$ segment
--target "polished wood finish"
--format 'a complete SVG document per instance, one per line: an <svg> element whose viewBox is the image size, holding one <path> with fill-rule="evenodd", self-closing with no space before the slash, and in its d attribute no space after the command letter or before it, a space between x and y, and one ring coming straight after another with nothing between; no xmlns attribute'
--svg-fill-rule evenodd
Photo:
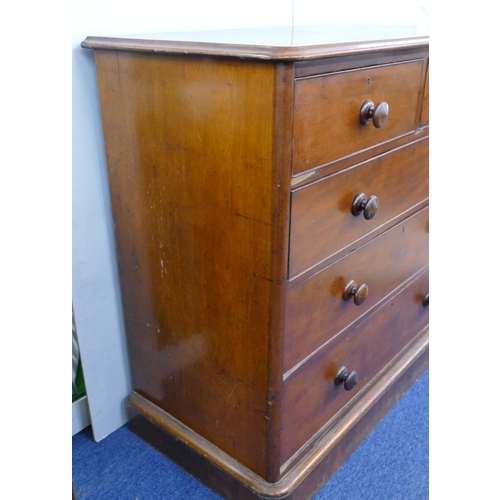
<svg viewBox="0 0 500 500"><path fill-rule="evenodd" d="M329 26L286 26L274 28L263 28L216 30L211 30L188 33L177 32L152 35L130 35L126 37L109 37L89 36L82 43L82 47L101 50L106 49L133 52L144 52L162 54L196 55L240 58L255 60L290 61L302 61L314 64L320 59L345 57L350 58L354 56L369 57L384 53L392 55L391 62L408 53L426 53L428 46L428 36L419 36L415 26L397 27L396 32L392 31L388 25L373 25L359 24L347 25L343 23Z"/></svg>
<svg viewBox="0 0 500 500"><path fill-rule="evenodd" d="M122 293L134 388L128 400L132 428L227 499L308 499L349 454L426 365L427 335L428 193L428 128L420 126L428 40L333 41L322 45L267 45L209 40L119 39L89 37L82 45L95 50ZM360 105L369 98L374 102L372 123L364 126L359 121Z"/></svg>
<svg viewBox="0 0 500 500"><path fill-rule="evenodd" d="M319 166L313 170L310 170L303 173L293 174L291 184L293 188L303 187L306 185L344 169L351 167L355 163L361 163L385 153L390 149L396 149L404 145L413 140L428 137L429 128L419 128L414 134L400 137L390 142L390 148L384 143L369 149L357 152L354 156L350 156L337 161Z"/></svg>
<svg viewBox="0 0 500 500"><path fill-rule="evenodd" d="M366 220L371 220L376 214L378 210L379 206L379 201L377 197L373 195L368 198L367 199L364 193L359 193L361 194L356 195L353 201L351 208L351 212L354 216L358 216L362 214Z"/></svg>
<svg viewBox="0 0 500 500"><path fill-rule="evenodd" d="M274 483L268 483L228 455L139 395L134 393L127 399L131 430L184 468L225 499L252 500L305 500L312 497L330 478L373 428L386 414L428 366L428 332L424 331L417 339L373 386L367 397L351 407L342 420L336 424L310 449L300 462L284 464L282 479Z"/></svg>
<svg viewBox="0 0 500 500"><path fill-rule="evenodd" d="M376 128L380 128L386 124L389 118L389 105L385 102L381 102L375 106L373 113L373 123Z"/></svg>
<svg viewBox="0 0 500 500"><path fill-rule="evenodd" d="M282 133L281 128L273 130L275 106L281 105L275 88L292 83L281 80L271 64L228 60L169 57L147 54L100 51L95 52L103 117L124 306L135 389L265 478L280 465L271 461L267 436L274 434L270 427L279 409L270 390L271 367L269 339L272 331L280 331L280 313L270 305L286 275L284 254L268 250L285 236L285 220L276 221L287 206L280 207L279 182L287 186L274 150L274 136ZM241 433L241 425L255 432ZM199 92L199 80L205 83Z"/></svg>
<svg viewBox="0 0 500 500"><path fill-rule="evenodd" d="M343 366L338 371L334 381L335 385L339 385L343 384L345 390L351 390L357 385L358 381L358 375L356 371L349 372L347 368Z"/></svg>
<svg viewBox="0 0 500 500"><path fill-rule="evenodd" d="M382 102L376 105L370 100L366 100L362 105L360 111L360 124L365 125L372 123L376 128L380 128L386 124L389 117L389 107L386 102ZM369 81L367 81L367 85L369 85Z"/></svg>
<svg viewBox="0 0 500 500"><path fill-rule="evenodd" d="M429 258L428 209L424 209L415 215L405 220L342 259L314 275L289 291L287 297L285 326L287 333L284 340L284 368L287 372L330 339L357 319L366 314L397 287L404 283L427 264ZM352 301L346 302L343 297L346 286L351 280L368 286L370 293L358 308Z"/></svg>
<svg viewBox="0 0 500 500"><path fill-rule="evenodd" d="M352 54L338 55L334 57L320 58L309 60L297 61L295 65L295 76L298 78L333 73L345 70L351 70L356 69L416 60L421 59L426 60L428 56L428 46L415 46L386 51L384 50L379 50L362 54Z"/></svg>
<svg viewBox="0 0 500 500"><path fill-rule="evenodd" d="M412 62L352 71L348 71L311 78L299 79L296 83L295 95L294 136L294 173L302 172L323 164L336 160L412 132L417 128L417 104L420 91L421 76L424 66L422 60ZM368 99L374 102L387 102L391 109L391 115L386 125L381 128L363 126L360 122L360 107Z"/></svg>
<svg viewBox="0 0 500 500"><path fill-rule="evenodd" d="M304 479L286 500L299 500L311 498L340 466L394 405L405 392L429 366L428 331L427 329L396 364L381 378L379 383L374 385L364 399L358 403L346 414L345 418L332 427L325 437L311 446L311 454L316 449L327 450L322 460ZM353 421L353 412L357 419Z"/></svg>
<svg viewBox="0 0 500 500"><path fill-rule="evenodd" d="M292 216L290 234L290 277L294 277L349 245L353 245L360 238L371 232L373 237L389 222L395 217L428 198L428 139L426 138L375 158L356 167L352 167L339 173L297 190L292 193ZM375 194L379 202L376 215L371 220L361 217L352 217L352 203L358 193L368 193Z"/></svg>
<svg viewBox="0 0 500 500"><path fill-rule="evenodd" d="M394 357L428 324L428 309L422 306L422 298L429 286L428 272L424 272L395 296L385 300L377 309L340 334L334 335L323 348L294 370L285 382L283 410L283 436L282 461L286 461L295 453L324 425L337 415L340 409L348 404L353 404L357 395L361 395L364 389L384 367ZM348 392L341 386L335 384L336 375L342 366L352 367L359 375L358 384Z"/></svg>
<svg viewBox="0 0 500 500"><path fill-rule="evenodd" d="M358 286L354 280L350 280L344 288L342 295L342 298L347 302L352 296L354 304L358 306L362 304L366 299L368 295L368 288L366 284L362 284Z"/></svg>

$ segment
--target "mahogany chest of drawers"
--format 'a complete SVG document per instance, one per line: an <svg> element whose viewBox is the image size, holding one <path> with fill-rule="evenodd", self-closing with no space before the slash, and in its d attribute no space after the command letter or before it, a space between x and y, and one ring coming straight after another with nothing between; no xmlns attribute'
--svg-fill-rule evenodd
<svg viewBox="0 0 500 500"><path fill-rule="evenodd" d="M95 49L95 54L124 309L134 386L128 402L133 429L227 499L273 498L309 499L323 484L428 365L428 39L424 37L365 41L298 42L291 44L213 41L89 37L81 45Z"/></svg>

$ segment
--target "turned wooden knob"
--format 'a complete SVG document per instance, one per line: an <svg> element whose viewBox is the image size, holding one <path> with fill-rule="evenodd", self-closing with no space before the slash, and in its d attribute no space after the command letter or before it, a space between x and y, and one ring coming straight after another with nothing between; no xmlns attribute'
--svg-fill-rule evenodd
<svg viewBox="0 0 500 500"><path fill-rule="evenodd" d="M344 383L344 388L349 391L353 389L358 382L358 375L356 371L349 372L347 368L344 366L339 369L339 370L336 376L335 381L335 385L339 385Z"/></svg>
<svg viewBox="0 0 500 500"><path fill-rule="evenodd" d="M427 293L424 298L422 302L422 303L424 307L428 307L429 305L429 293Z"/></svg>
<svg viewBox="0 0 500 500"><path fill-rule="evenodd" d="M346 301L353 297L355 305L359 306L364 302L368 295L368 287L366 284L362 284L358 288L354 280L350 280L347 284L344 289L342 297Z"/></svg>
<svg viewBox="0 0 500 500"><path fill-rule="evenodd" d="M376 128L380 128L386 124L388 120L389 114L389 105L385 102L381 102L375 106L371 100L366 100L362 105L360 111L360 123L363 125L367 125L371 120Z"/></svg>
<svg viewBox="0 0 500 500"><path fill-rule="evenodd" d="M367 199L365 193L360 193L355 196L351 208L351 212L355 217L363 213L365 219L368 220L372 219L376 214L378 210L379 206L379 201L377 197L373 195Z"/></svg>

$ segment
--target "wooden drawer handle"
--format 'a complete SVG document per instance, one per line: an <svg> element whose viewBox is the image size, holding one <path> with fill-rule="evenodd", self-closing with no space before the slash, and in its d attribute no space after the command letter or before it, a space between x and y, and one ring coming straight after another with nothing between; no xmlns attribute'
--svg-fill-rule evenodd
<svg viewBox="0 0 500 500"><path fill-rule="evenodd" d="M373 123L376 128L380 128L386 124L388 120L389 114L389 105L383 101L376 105L370 100L366 100L362 105L360 111L360 123L365 126L373 120Z"/></svg>
<svg viewBox="0 0 500 500"><path fill-rule="evenodd" d="M349 372L347 368L344 366L339 369L339 370L336 376L335 381L335 385L339 385L344 383L344 388L348 391L353 389L358 382L358 375L356 371Z"/></svg>
<svg viewBox="0 0 500 500"><path fill-rule="evenodd" d="M373 219L377 212L379 207L379 201L377 197L373 195L367 199L366 195L363 193L358 193L355 197L352 203L351 210L352 215L357 216L363 213L365 219L369 220Z"/></svg>
<svg viewBox="0 0 500 500"><path fill-rule="evenodd" d="M344 288L342 297L346 301L353 297L355 305L359 306L364 302L368 295L368 287L366 284L362 284L358 288L354 280L350 280Z"/></svg>
<svg viewBox="0 0 500 500"><path fill-rule="evenodd" d="M424 298L422 302L422 304L424 307L428 307L429 305L429 293L427 293Z"/></svg>

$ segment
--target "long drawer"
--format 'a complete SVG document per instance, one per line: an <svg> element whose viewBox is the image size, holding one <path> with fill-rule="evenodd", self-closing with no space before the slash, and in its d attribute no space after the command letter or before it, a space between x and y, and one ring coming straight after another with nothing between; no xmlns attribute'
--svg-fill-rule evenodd
<svg viewBox="0 0 500 500"><path fill-rule="evenodd" d="M344 72L297 80L295 86L293 139L294 143L293 160L293 170L295 174L305 171L410 133L416 129L418 121L417 111L422 79L423 60ZM389 108L388 121L378 129L372 122L362 126L360 120L360 111L363 103L370 99L375 106L385 102Z"/></svg>
<svg viewBox="0 0 500 500"><path fill-rule="evenodd" d="M286 372L363 314L367 314L376 304L411 277L428 263L428 206L358 249L290 290L287 296L286 304L284 354L284 366ZM353 299L343 300L343 293L346 286L352 279L356 282L358 290L364 283L368 288L368 295L360 305L356 305Z"/></svg>
<svg viewBox="0 0 500 500"><path fill-rule="evenodd" d="M379 227L428 197L428 165L429 143L427 138L415 142L333 175L306 187L299 189L292 194L291 213L289 273L290 279L330 256L368 233L376 231ZM354 200L359 194L364 194L367 202L378 198L378 209L372 219L365 217L366 209L356 216L351 211Z"/></svg>
<svg viewBox="0 0 500 500"><path fill-rule="evenodd" d="M374 313L336 337L323 349L301 366L285 381L283 405L282 438L283 445L281 459L282 464L301 448L306 442L377 375L428 323L428 308L423 301L430 288L427 269L413 281L380 306ZM346 367L349 373L356 371L358 375L358 384L351 390L346 390L343 384L335 385L335 378L341 367Z"/></svg>

